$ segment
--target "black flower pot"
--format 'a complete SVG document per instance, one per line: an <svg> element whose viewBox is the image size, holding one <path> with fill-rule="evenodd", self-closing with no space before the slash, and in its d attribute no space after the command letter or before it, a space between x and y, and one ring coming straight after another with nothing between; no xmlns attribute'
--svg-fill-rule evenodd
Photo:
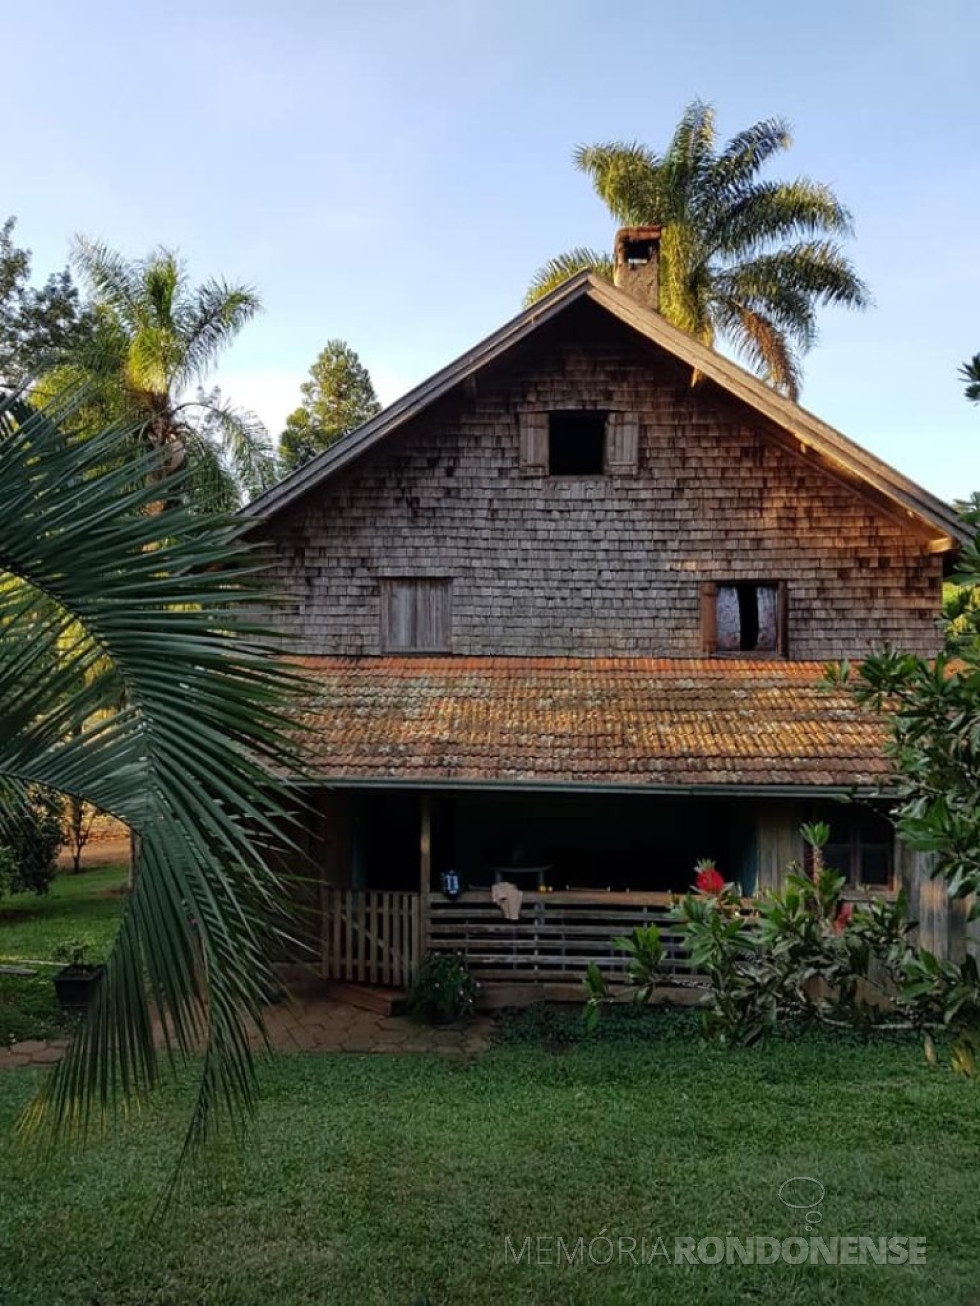
<svg viewBox="0 0 980 1306"><path fill-rule="evenodd" d="M68 965L54 975L53 980L59 1003L63 1009L83 1009L87 1007L94 993L104 968L100 965Z"/></svg>

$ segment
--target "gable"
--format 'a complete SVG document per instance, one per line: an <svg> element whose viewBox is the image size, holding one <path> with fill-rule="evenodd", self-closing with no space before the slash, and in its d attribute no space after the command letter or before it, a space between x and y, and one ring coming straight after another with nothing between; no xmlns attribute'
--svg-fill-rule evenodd
<svg viewBox="0 0 980 1306"><path fill-rule="evenodd" d="M930 552L950 552L969 536L952 508L729 360L702 345L610 285L584 273L553 292L451 364L243 509L245 516L268 519L337 474L464 385L478 385L480 374L551 325L560 331L573 322L586 303L655 347L670 366L684 370L689 378L696 372L704 391L750 416L772 439L792 449L869 500L925 542Z"/></svg>
<svg viewBox="0 0 980 1306"><path fill-rule="evenodd" d="M760 419L708 382L692 389L688 367L584 299L445 395L263 523L281 587L296 597L289 619L294 647L306 653L356 656L438 649L459 656L695 657L709 651L703 607L705 588L775 584L785 606L777 648L795 660L853 657L887 641L928 655L936 650L942 562L890 503L888 509L763 427ZM550 476L546 467L522 465L522 420L527 411L580 410L590 406L635 418L636 460L599 476ZM395 581L406 585L404 622L425 625L413 605L441 585L439 638L392 638L390 603Z"/></svg>

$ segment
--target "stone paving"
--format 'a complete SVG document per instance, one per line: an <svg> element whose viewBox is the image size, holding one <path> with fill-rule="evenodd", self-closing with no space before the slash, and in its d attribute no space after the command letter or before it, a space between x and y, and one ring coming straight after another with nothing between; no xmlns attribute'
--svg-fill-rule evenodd
<svg viewBox="0 0 980 1306"><path fill-rule="evenodd" d="M340 1001L319 998L303 1001L285 1001L268 1009L266 1015L267 1031L274 1049L285 1052L327 1053L437 1053L466 1059L478 1055L491 1045L491 1022L484 1016L458 1026L434 1028L415 1024L404 1016L387 1016L360 1009ZM66 1039L22 1041L0 1051L0 1069L49 1065L59 1060L66 1046ZM252 1043L257 1048L263 1045L257 1034Z"/></svg>

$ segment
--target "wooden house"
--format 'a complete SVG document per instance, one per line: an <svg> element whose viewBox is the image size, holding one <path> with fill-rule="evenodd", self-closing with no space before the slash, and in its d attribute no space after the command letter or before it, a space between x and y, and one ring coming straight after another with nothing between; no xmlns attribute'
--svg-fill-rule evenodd
<svg viewBox="0 0 980 1306"><path fill-rule="evenodd" d="M322 975L403 986L426 949L458 947L487 984L578 985L587 959L614 966L613 936L664 915L671 894L690 886L695 860L709 857L747 893L775 883L801 852L800 821L826 818L834 829L828 858L844 872L855 895L908 888L924 942L945 947L948 917L943 886L930 881L926 862L895 843L881 794L889 789L883 725L819 683L826 662L891 644L928 655L938 649L942 572L964 536L953 509L731 362L673 327L657 313L658 231L640 228L618 237L615 286L583 273L565 284L249 506L291 601L276 617L318 688L309 712L309 854L317 871ZM505 918L492 886L503 881L521 890L517 919Z"/></svg>

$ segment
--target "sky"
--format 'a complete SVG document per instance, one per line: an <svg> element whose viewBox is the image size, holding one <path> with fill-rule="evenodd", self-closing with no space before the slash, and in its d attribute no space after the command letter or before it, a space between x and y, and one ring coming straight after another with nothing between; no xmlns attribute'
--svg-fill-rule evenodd
<svg viewBox="0 0 980 1306"><path fill-rule="evenodd" d="M16 241L32 249L39 278L65 264L75 232L137 257L158 245L179 248L195 281L215 275L256 287L265 308L225 356L216 378L229 398L256 411L275 434L299 400L299 385L323 344L340 336L359 352L387 404L514 316L533 271L551 255L577 245L610 248L615 225L570 158L576 144L624 138L662 147L686 104L698 97L714 104L723 138L762 118L778 114L792 123L795 145L768 170L771 176L806 175L831 185L853 213L857 231L849 250L876 303L865 314L823 310L820 340L806 362L803 405L934 492L949 499L980 489L980 409L965 402L957 368L980 348L980 95L977 90L980 8L973 0L702 1L688 5L610 5L607 0L258 0L173 0L157 9L135 0L49 0L5 11L5 123L0 217L17 214Z"/></svg>

